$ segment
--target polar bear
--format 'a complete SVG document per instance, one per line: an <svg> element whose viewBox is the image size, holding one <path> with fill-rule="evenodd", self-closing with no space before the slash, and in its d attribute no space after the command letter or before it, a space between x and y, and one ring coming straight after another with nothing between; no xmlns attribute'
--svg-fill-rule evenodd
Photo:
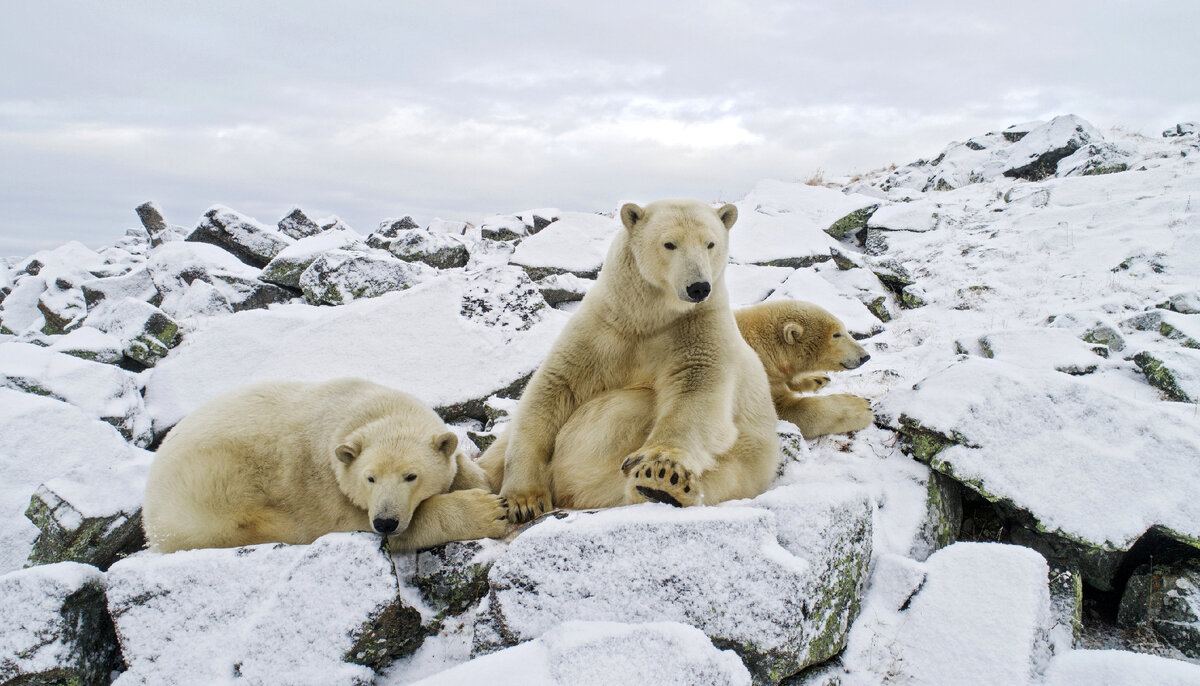
<svg viewBox="0 0 1200 686"><path fill-rule="evenodd" d="M628 203L619 212L623 227L614 238L599 276L523 393L508 430L490 446L480 461L492 486L507 498L510 520L521 523L555 506L572 508L605 507L651 500L682 506L751 497L764 491L776 473L779 457L775 415L763 366L738 332L725 286L728 234L738 215L735 205L715 209L699 200L662 200L643 207Z"/></svg>
<svg viewBox="0 0 1200 686"><path fill-rule="evenodd" d="M858 368L871 357L848 332L842 322L826 310L814 304L795 300L775 300L736 310L735 317L742 335L759 356L768 376L772 396L778 416L795 424L806 438L859 430L871 424L874 419L867 400L853 395L801 396L804 392L818 391L830 383L826 371Z"/></svg>
<svg viewBox="0 0 1200 686"><path fill-rule="evenodd" d="M419 549L450 541L503 536L507 527L504 500L489 491L483 470L457 450L458 439L432 410L411 395L360 379L348 378L316 383L264 382L227 392L197 409L172 429L158 450L148 476L142 519L150 548L163 552L204 547L231 547L267 542L308 543L332 531L372 530L390 536L394 548Z"/></svg>

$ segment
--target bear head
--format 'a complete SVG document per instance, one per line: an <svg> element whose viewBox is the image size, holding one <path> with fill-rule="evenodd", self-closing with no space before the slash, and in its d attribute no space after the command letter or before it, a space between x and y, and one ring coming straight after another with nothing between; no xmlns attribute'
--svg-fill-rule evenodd
<svg viewBox="0 0 1200 686"><path fill-rule="evenodd" d="M630 203L621 207L621 220L628 234L628 244L638 270L643 279L667 294L672 303L684 307L705 301L715 287L723 278L728 252L728 232L737 219L737 208L730 203L716 209L701 201L687 199L658 200L644 207Z"/></svg>
<svg viewBox="0 0 1200 686"><path fill-rule="evenodd" d="M369 423L350 433L344 441L336 447L332 462L340 488L350 501L367 512L369 522L376 532L387 535L402 532L408 527L415 509L425 500L431 496L449 491L457 470L458 437L452 432L415 429L396 419L384 417Z"/></svg>
<svg viewBox="0 0 1200 686"><path fill-rule="evenodd" d="M842 321L826 310L812 303L794 300L776 300L741 309L735 314L744 338L759 355L771 376L789 378L796 374L819 371L833 371L858 368L871 357L866 350L851 336Z"/></svg>

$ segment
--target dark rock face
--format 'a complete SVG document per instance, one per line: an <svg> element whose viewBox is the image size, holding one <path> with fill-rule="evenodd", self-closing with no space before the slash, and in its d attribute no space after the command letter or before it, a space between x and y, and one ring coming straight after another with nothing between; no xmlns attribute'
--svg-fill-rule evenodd
<svg viewBox="0 0 1200 686"><path fill-rule="evenodd" d="M1148 564L1138 567L1130 578L1121 601L1118 614L1118 624L1128 628L1147 628L1191 658L1200 660L1200 558L1167 564Z"/></svg>
<svg viewBox="0 0 1200 686"><path fill-rule="evenodd" d="M297 240L306 237L314 235L321 232L321 227L314 222L299 208L295 208L286 216L279 221L277 226L280 232L289 237Z"/></svg>

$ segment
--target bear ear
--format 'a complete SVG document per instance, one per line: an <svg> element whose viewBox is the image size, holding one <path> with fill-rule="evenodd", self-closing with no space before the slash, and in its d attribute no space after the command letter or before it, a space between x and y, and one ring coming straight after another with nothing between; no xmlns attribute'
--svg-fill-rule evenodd
<svg viewBox="0 0 1200 686"><path fill-rule="evenodd" d="M726 204L717 210L717 215L727 229L731 229L738 217L738 211L735 205L731 204Z"/></svg>
<svg viewBox="0 0 1200 686"><path fill-rule="evenodd" d="M628 203L623 205L620 212L620 216L623 224L627 230L632 231L637 223L645 218L645 210L641 207L632 203Z"/></svg>
<svg viewBox="0 0 1200 686"><path fill-rule="evenodd" d="M445 432L434 437L432 442L434 448L448 458L453 457L458 447L458 436L452 432Z"/></svg>
<svg viewBox="0 0 1200 686"><path fill-rule="evenodd" d="M361 450L361 446L356 442L348 442L340 445L335 448L335 454L338 460L344 464L348 465L354 461L358 456Z"/></svg>
<svg viewBox="0 0 1200 686"><path fill-rule="evenodd" d="M789 322L784 325L782 333L785 343L792 344L796 344L799 342L804 331L803 327L799 324L794 322Z"/></svg>

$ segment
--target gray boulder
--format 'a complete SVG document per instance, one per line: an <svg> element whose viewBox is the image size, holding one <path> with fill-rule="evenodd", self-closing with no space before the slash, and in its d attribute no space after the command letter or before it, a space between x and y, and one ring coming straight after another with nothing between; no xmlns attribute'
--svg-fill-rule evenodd
<svg viewBox="0 0 1200 686"><path fill-rule="evenodd" d="M407 262L421 262L439 269L447 269L465 266L471 258L465 241L457 235L428 231L420 229L413 229L401 232L396 238L377 240L374 245Z"/></svg>
<svg viewBox="0 0 1200 686"><path fill-rule="evenodd" d="M1087 122L1073 115L1057 116L1045 125L1029 130L1007 153L1007 167L1003 173L1005 177L1036 181L1055 175L1059 170L1059 162L1073 155L1077 151L1094 142L1103 142L1103 136Z"/></svg>
<svg viewBox="0 0 1200 686"><path fill-rule="evenodd" d="M89 280L80 284L88 310L94 308L103 300L116 300L127 297L157 305L161 302L161 297L146 265L141 265L122 275Z"/></svg>
<svg viewBox="0 0 1200 686"><path fill-rule="evenodd" d="M1132 629L1147 628L1192 659L1200 659L1200 558L1173 563L1145 564L1135 569L1126 586L1119 608L1117 620L1118 625Z"/></svg>
<svg viewBox="0 0 1200 686"><path fill-rule="evenodd" d="M118 300L105 300L90 312L85 322L89 326L114 336L120 340L124 356L141 365L151 367L168 354L169 350L178 344L180 337L178 324L158 308L144 301L126 297Z"/></svg>
<svg viewBox="0 0 1200 686"><path fill-rule="evenodd" d="M167 224L161 212L153 202L146 202L134 209L146 232L151 247L156 247L166 242L180 240L184 240L188 234L187 230L182 227Z"/></svg>
<svg viewBox="0 0 1200 686"><path fill-rule="evenodd" d="M676 509L655 504L547 519L523 532L493 566L489 575L490 593L474 636L477 655L536 638L563 621L680 622L701 629L717 647L735 650L758 683L773 683L832 657L843 647L847 628L854 619L870 559L872 506L861 491L787 487L735 505Z"/></svg>
<svg viewBox="0 0 1200 686"><path fill-rule="evenodd" d="M100 571L87 565L67 562L17 571L0 576L0 682L7 685L76 684L83 686L98 686L110 683L111 673L122 666L112 622L105 609L105 578Z"/></svg>
<svg viewBox="0 0 1200 686"><path fill-rule="evenodd" d="M192 242L202 242L215 245L225 250L247 264L261 268L294 241L278 230L266 226L227 207L215 206L206 212L198 225L186 239Z"/></svg>
<svg viewBox="0 0 1200 686"><path fill-rule="evenodd" d="M581 301L595 281L583 279L573 274L551 274L539 280L537 286L547 304L551 306L556 306L563 303Z"/></svg>
<svg viewBox="0 0 1200 686"><path fill-rule="evenodd" d="M507 332L525 331L543 319L547 304L539 289L523 271L509 267L498 267L483 270L469 275L470 282L462 297L460 313L465 319Z"/></svg>
<svg viewBox="0 0 1200 686"><path fill-rule="evenodd" d="M1198 126L1197 122L1182 122L1169 129L1164 130L1162 134L1164 138L1178 137L1195 134Z"/></svg>
<svg viewBox="0 0 1200 686"><path fill-rule="evenodd" d="M258 276L260 280L288 288L300 290L300 279L305 270L324 253L333 250L366 250L367 244L359 233L347 230L331 230L297 240L297 242L285 249L269 262Z"/></svg>
<svg viewBox="0 0 1200 686"><path fill-rule="evenodd" d="M218 683L238 678L252 684L308 683L337 684L370 684L375 671L418 648L424 637L418 612L400 601L398 582L390 555L380 548L380 537L366 533L334 533L305 546L267 544L242 548L183 551L164 556L151 554L128 558L113 565L108 572L108 605L128 668L117 684L171 683L183 675L197 683Z"/></svg>
<svg viewBox="0 0 1200 686"><path fill-rule="evenodd" d="M405 290L437 273L425 265L406 262L382 251L355 251L338 249L325 252L311 263L300 276L299 284L307 301L314 305L338 305L360 299L375 297L391 291Z"/></svg>
<svg viewBox="0 0 1200 686"><path fill-rule="evenodd" d="M277 223L278 231L293 239L298 240L321 233L322 228L308 217L300 208L294 208Z"/></svg>
<svg viewBox="0 0 1200 686"><path fill-rule="evenodd" d="M431 549L415 553L415 568L411 581L419 590L423 599L443 616L460 614L478 603L488 592L488 574L494 561L503 551L503 544L489 539L472 541L452 542Z"/></svg>

